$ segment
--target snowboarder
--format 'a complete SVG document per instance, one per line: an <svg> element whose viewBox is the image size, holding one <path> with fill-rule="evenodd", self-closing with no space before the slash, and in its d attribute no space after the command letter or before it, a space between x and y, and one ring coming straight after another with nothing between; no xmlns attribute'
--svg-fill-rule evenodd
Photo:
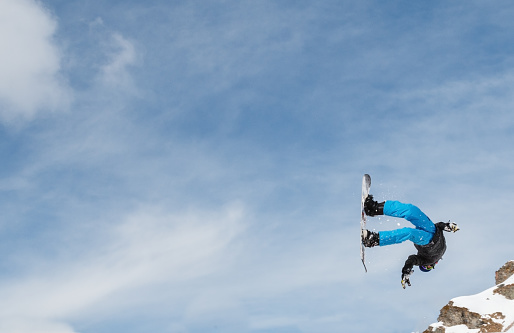
<svg viewBox="0 0 514 333"><path fill-rule="evenodd" d="M417 228L405 228L388 231L375 232L364 229L361 236L363 245L367 247L382 246L401 243L407 240L411 240L418 251L417 255L410 255L406 261L402 271L402 285L405 290L406 285L411 286L410 280L410 276L413 272L413 266L419 266L420 271L427 272L431 271L443 256L446 250L446 243L444 235L442 231L455 232L459 230L457 224L448 222L439 222L435 224L417 207L411 204L405 204L398 201L390 201L380 202L374 201L372 195L367 195L364 205L364 210L367 216L385 215L395 217L404 218L413 224Z"/></svg>

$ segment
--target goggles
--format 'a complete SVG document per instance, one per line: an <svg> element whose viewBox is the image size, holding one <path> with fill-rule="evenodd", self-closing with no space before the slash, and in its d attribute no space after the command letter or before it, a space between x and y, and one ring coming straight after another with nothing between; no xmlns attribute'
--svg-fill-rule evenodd
<svg viewBox="0 0 514 333"><path fill-rule="evenodd" d="M435 263L431 265L421 266L419 266L423 269L421 270L428 271L432 270L436 267L434 266L439 262L435 262Z"/></svg>

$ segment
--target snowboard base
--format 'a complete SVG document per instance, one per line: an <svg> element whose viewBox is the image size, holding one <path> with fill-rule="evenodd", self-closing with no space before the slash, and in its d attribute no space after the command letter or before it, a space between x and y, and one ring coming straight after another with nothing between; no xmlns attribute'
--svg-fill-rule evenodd
<svg viewBox="0 0 514 333"><path fill-rule="evenodd" d="M371 178L369 174L364 174L362 182L362 186L361 207L361 221L360 226L361 224L360 234L361 248L360 250L361 260L363 264L366 273L367 269L365 261L365 249L364 245L362 241L362 236L363 232L366 228L366 215L364 211L364 203L367 196L368 196L371 184Z"/></svg>

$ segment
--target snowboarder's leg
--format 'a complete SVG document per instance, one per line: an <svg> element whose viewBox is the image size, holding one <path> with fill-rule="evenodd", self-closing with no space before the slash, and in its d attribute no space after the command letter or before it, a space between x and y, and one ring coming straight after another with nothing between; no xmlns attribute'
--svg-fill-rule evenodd
<svg viewBox="0 0 514 333"><path fill-rule="evenodd" d="M403 218L409 221L418 229L425 231L429 233L434 234L436 230L435 226L433 223L418 207L411 204L405 204L398 201L386 201L384 205L383 211L385 215L396 217Z"/></svg>
<svg viewBox="0 0 514 333"><path fill-rule="evenodd" d="M426 231L419 229L407 228L398 229L389 231L379 231L379 245L383 246L401 243L405 241L409 240L418 245L426 245L432 240L433 234Z"/></svg>

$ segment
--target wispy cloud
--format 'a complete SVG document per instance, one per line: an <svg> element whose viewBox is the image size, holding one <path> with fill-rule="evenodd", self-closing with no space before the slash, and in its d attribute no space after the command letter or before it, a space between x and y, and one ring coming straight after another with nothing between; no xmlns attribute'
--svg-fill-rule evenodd
<svg viewBox="0 0 514 333"><path fill-rule="evenodd" d="M133 85L133 79L129 72L127 72L128 67L135 64L136 58L136 50L133 44L125 38L120 33L114 33L111 38L112 53L109 60L109 63L103 66L100 73L101 79L105 84L120 88L124 88L127 89Z"/></svg>
<svg viewBox="0 0 514 333"><path fill-rule="evenodd" d="M101 229L89 230L78 243L70 243L59 251L71 251L77 254L68 263L46 257L40 257L35 252L32 258L28 258L34 265L34 278L27 277L3 284L2 291L5 297L0 308L0 317L8 322L10 318L24 318L37 321L47 320L51 323L54 318L69 318L80 312L95 312L111 297L151 284L182 284L215 272L226 265L231 243L244 229L244 211L237 204L219 212L207 212L203 215L193 212L180 216L163 213L161 209L145 208L131 214L123 221L103 221L104 225ZM121 307L130 300L115 296L120 303L116 306L109 302L114 307ZM110 312L105 307L102 311Z"/></svg>
<svg viewBox="0 0 514 333"><path fill-rule="evenodd" d="M72 327L64 323L56 321L37 319L24 317L20 317L16 319L10 318L2 318L2 322L0 324L0 332L21 333L46 333L50 332L55 333L77 333Z"/></svg>

